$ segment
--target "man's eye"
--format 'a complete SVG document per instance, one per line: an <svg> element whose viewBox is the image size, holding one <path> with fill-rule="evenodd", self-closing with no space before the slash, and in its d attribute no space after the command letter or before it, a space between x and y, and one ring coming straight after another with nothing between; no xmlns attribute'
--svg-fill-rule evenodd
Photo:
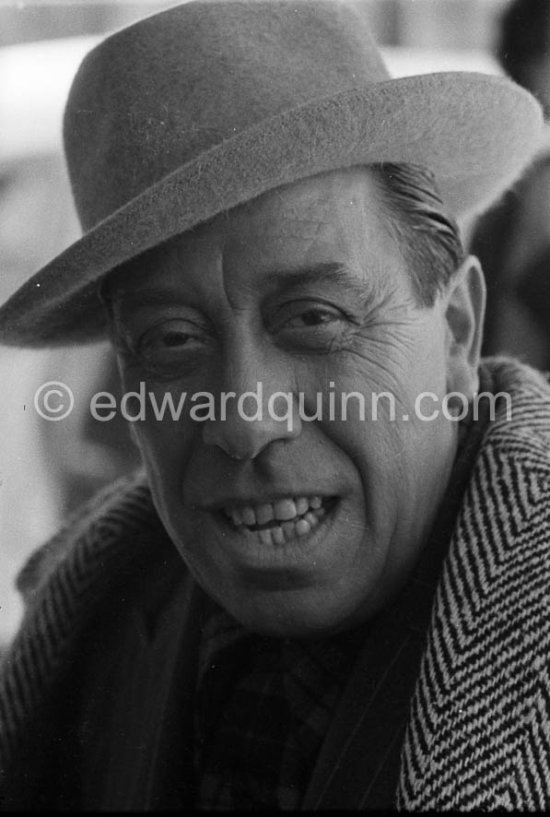
<svg viewBox="0 0 550 817"><path fill-rule="evenodd" d="M316 327L342 320L343 316L337 311L324 308L314 308L305 310L289 319L285 325L287 328Z"/></svg>
<svg viewBox="0 0 550 817"><path fill-rule="evenodd" d="M155 349L159 350L166 349L176 349L185 346L191 338L190 334L184 331L176 329L172 329L157 333L142 343L142 348Z"/></svg>
<svg viewBox="0 0 550 817"><path fill-rule="evenodd" d="M350 319L340 308L325 303L308 299L296 301L282 305L277 311L272 323L272 331L277 335L281 343L300 349L326 352L338 347L340 341L343 341L351 326Z"/></svg>
<svg viewBox="0 0 550 817"><path fill-rule="evenodd" d="M168 374L177 369L187 369L201 353L205 351L210 341L210 336L204 328L188 320L172 319L160 323L145 332L138 341L136 350L138 357L142 359L144 363L153 369Z"/></svg>

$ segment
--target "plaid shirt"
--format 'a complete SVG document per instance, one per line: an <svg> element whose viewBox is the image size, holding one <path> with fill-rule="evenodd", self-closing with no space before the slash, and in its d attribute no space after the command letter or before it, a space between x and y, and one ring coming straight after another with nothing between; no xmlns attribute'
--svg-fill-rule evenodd
<svg viewBox="0 0 550 817"><path fill-rule="evenodd" d="M352 664L364 637L364 631L355 631L345 635L316 641L296 641L272 639L249 634L224 611L218 610L206 624L201 642L197 705L195 713L195 760L198 785L196 807L203 809L254 809L267 808L286 810L298 808L304 793L319 749Z"/></svg>

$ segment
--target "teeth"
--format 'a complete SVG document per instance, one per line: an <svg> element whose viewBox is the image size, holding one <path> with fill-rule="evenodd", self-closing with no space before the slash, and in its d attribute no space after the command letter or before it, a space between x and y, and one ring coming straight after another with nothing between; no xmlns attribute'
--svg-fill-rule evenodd
<svg viewBox="0 0 550 817"><path fill-rule="evenodd" d="M230 515L233 521L236 526L239 526L243 524L243 518L242 513L239 509L236 508L232 509Z"/></svg>
<svg viewBox="0 0 550 817"><path fill-rule="evenodd" d="M267 523L271 521L274 517L274 507L270 504L262 504L255 510L256 524L262 525Z"/></svg>
<svg viewBox="0 0 550 817"><path fill-rule="evenodd" d="M282 500L278 500L273 507L275 519L282 521L288 521L305 512L309 506L307 499L299 500L297 502L305 502L306 506L304 510L300 511L297 504L291 499L286 499Z"/></svg>
<svg viewBox="0 0 550 817"><path fill-rule="evenodd" d="M275 544L279 545L283 545L286 541L284 532L282 526L276 526L270 530L270 532Z"/></svg>
<svg viewBox="0 0 550 817"><path fill-rule="evenodd" d="M257 532L259 536L261 543L265 545L272 545L273 542L271 532L269 529L264 529Z"/></svg>
<svg viewBox="0 0 550 817"><path fill-rule="evenodd" d="M245 507L242 511L242 523L248 526L256 525L256 515L254 511L251 507Z"/></svg>
<svg viewBox="0 0 550 817"><path fill-rule="evenodd" d="M273 503L264 503L256 506L230 507L226 508L226 514L236 527L251 527L267 525L274 522L278 523L255 531L263 545L281 545L293 538L307 535L320 521L325 515L325 510L322 506L322 500L320 496L279 499Z"/></svg>
<svg viewBox="0 0 550 817"><path fill-rule="evenodd" d="M304 519L299 519L296 525L296 534L299 536L304 536L308 534L311 530L311 526L309 522Z"/></svg>
<svg viewBox="0 0 550 817"><path fill-rule="evenodd" d="M294 536L295 530L295 522L285 522L282 526L283 531L286 539L290 539Z"/></svg>

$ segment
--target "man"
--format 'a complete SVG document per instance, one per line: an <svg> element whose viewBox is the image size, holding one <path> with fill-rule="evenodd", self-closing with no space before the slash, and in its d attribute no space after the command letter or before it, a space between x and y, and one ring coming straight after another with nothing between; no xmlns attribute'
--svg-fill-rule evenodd
<svg viewBox="0 0 550 817"><path fill-rule="evenodd" d="M454 218L482 208L512 182L532 156L540 129L540 109L528 94L502 78L446 74L391 81L368 34L363 4L270 2L190 3L156 15L112 36L86 58L73 84L64 121L67 158L84 236L25 285L0 311L3 342L35 345L89 340L111 333L146 475L108 489L27 564L19 583L29 603L27 616L4 667L1 690L3 798L7 807L94 809L253 809L539 807L549 804L548 645L549 392L542 377L516 363L478 361L485 289L478 262L463 254ZM104 419L115 410L106 394L90 408ZM477 392L499 399L478 411Z"/></svg>

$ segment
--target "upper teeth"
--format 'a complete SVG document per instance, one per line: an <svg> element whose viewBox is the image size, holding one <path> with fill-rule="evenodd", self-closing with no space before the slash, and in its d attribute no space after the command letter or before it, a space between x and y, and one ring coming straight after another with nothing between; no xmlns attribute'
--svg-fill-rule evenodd
<svg viewBox="0 0 550 817"><path fill-rule="evenodd" d="M250 505L238 507L226 507L225 512L237 526L244 525L249 526L266 524L274 520L283 522L292 520L305 514L311 509L316 510L321 508L323 502L319 496L312 497L284 498L271 503L266 503L254 506Z"/></svg>

